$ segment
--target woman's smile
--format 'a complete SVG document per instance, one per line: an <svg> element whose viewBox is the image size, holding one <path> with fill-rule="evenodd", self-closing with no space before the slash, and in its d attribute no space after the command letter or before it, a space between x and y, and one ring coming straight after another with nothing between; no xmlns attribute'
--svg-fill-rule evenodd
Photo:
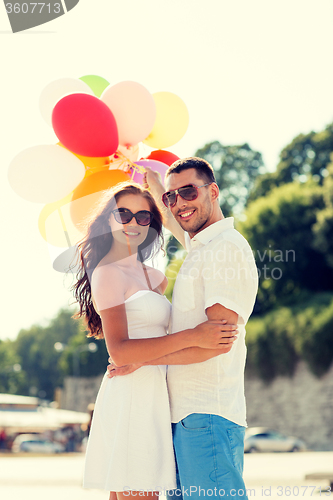
<svg viewBox="0 0 333 500"><path fill-rule="evenodd" d="M135 238L139 236L140 236L141 233L133 230L124 230L123 233L126 236L130 238Z"/></svg>

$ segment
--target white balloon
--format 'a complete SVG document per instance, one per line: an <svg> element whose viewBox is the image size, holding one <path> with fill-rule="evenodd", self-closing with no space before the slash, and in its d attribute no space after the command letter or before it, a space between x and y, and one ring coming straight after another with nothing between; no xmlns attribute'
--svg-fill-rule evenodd
<svg viewBox="0 0 333 500"><path fill-rule="evenodd" d="M66 273L76 274L81 268L80 262L78 258L77 246L72 246L67 248L66 250L58 248L48 244L48 248L50 257L54 270L62 273Z"/></svg>
<svg viewBox="0 0 333 500"><path fill-rule="evenodd" d="M67 95L75 93L84 93L94 95L93 91L86 83L81 80L72 78L65 78L56 80L48 84L43 90L40 97L39 104L40 110L43 117L46 122L52 127L52 112L57 102L61 99Z"/></svg>
<svg viewBox="0 0 333 500"><path fill-rule="evenodd" d="M8 174L9 182L13 190L24 199L35 202L42 203L50 203L58 200L69 194L81 181L85 175L85 169L84 165L77 157L61 146L55 145L42 145L29 148L19 153L12 161L10 165Z"/></svg>
<svg viewBox="0 0 333 500"><path fill-rule="evenodd" d="M111 86L107 87L100 98L109 108L113 114L117 124L119 139L119 144L125 146L131 146L135 145L146 138L153 128L156 116L156 108L154 98L146 88L137 82L129 81L124 81Z"/></svg>

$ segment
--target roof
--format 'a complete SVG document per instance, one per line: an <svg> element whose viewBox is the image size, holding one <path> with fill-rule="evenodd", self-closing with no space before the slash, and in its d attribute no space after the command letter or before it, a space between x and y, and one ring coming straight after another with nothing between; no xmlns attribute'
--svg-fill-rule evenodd
<svg viewBox="0 0 333 500"><path fill-rule="evenodd" d="M37 432L49 429L57 429L67 425L82 424L87 424L90 419L90 414L41 406L39 406L39 400L35 397L22 396L9 394L0 394L0 428L5 427L12 432Z"/></svg>
<svg viewBox="0 0 333 500"><path fill-rule="evenodd" d="M90 419L90 413L85 413L72 411L45 407L39 407L34 411L29 412L23 411L0 411L0 427L5 427L12 432L37 432L49 429L54 430L68 425L81 424L87 424Z"/></svg>
<svg viewBox="0 0 333 500"><path fill-rule="evenodd" d="M38 405L38 398L34 397L23 396L17 395L0 393L0 405L2 404L15 405Z"/></svg>

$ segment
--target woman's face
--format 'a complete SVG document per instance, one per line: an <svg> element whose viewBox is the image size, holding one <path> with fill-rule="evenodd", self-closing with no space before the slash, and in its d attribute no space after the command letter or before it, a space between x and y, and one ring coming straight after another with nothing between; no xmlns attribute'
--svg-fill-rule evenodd
<svg viewBox="0 0 333 500"><path fill-rule="evenodd" d="M126 224L119 223L115 218L115 216L112 212L110 215L109 222L114 239L120 243L131 249L131 253L135 253L139 245L144 242L147 236L149 228L149 225L145 226L139 225L134 217ZM116 207L113 209L125 209L129 210L134 214L140 211L151 211L149 203L142 195L124 194L119 198Z"/></svg>

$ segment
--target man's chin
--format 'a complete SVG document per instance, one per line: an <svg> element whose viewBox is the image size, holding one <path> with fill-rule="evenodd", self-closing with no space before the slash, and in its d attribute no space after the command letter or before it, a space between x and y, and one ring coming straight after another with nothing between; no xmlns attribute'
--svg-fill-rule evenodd
<svg viewBox="0 0 333 500"><path fill-rule="evenodd" d="M190 221L184 221L179 217L178 216L177 221L183 230L188 232L192 232L192 223L191 225Z"/></svg>
<svg viewBox="0 0 333 500"><path fill-rule="evenodd" d="M196 223L191 221L185 222L180 219L180 221L178 218L178 222L182 229L187 232L190 233L195 233L199 232L206 223L206 221L197 221Z"/></svg>

